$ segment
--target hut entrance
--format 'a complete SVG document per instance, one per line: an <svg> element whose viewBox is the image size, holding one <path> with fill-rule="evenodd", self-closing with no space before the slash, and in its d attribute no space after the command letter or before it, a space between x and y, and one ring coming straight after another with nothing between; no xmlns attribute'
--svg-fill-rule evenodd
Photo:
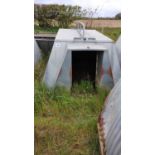
<svg viewBox="0 0 155 155"><path fill-rule="evenodd" d="M98 60L102 61L102 59L98 59L99 55L100 52L94 51L72 51L72 86L75 83L80 83L82 81L90 81L93 85L95 88L96 75L99 69L100 64L103 64L100 62L98 62Z"/></svg>

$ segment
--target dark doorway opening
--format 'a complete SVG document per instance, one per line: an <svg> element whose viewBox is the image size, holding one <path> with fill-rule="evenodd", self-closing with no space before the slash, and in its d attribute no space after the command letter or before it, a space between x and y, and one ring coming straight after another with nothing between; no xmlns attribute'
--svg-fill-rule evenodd
<svg viewBox="0 0 155 155"><path fill-rule="evenodd" d="M96 68L96 64L97 52L95 51L72 51L72 86L75 83L80 83L82 81L90 81L93 85L95 89Z"/></svg>

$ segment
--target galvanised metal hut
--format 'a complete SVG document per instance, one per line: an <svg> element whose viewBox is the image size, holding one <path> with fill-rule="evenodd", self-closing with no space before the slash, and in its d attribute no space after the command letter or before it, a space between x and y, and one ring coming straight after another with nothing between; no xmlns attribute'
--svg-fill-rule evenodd
<svg viewBox="0 0 155 155"><path fill-rule="evenodd" d="M85 30L85 27L83 23L77 23L77 29L59 29L57 34L55 40L49 59L43 79L43 81L49 88L53 88L57 85L66 87L66 88L70 89L74 83L79 82L83 80L87 80L91 81L94 85L103 86L107 87L112 88L115 83L117 82L120 77L120 65L118 60L118 56L115 44L112 40L99 32L95 30Z"/></svg>

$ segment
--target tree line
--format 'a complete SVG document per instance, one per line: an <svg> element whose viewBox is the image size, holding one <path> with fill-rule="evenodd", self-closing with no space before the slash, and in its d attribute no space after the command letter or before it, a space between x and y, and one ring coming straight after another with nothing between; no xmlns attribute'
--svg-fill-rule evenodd
<svg viewBox="0 0 155 155"><path fill-rule="evenodd" d="M81 19L92 19L95 17L93 17L97 10L89 9L84 9L81 7L77 5L76 6L66 5L60 5L56 4L44 5L34 4L34 19L38 21L39 26L44 28L53 27L61 27L65 28L69 27L69 26L74 20ZM120 19L117 15L116 19ZM102 19L101 17L100 19Z"/></svg>
<svg viewBox="0 0 155 155"><path fill-rule="evenodd" d="M34 17L37 21L38 20L40 28L41 27L49 27L57 25L57 26L62 27L67 27L76 19L78 19L84 16L85 16L86 12L85 10L81 10L83 9L79 6L63 5L56 5L58 4L50 5L41 5L35 4L34 7Z"/></svg>

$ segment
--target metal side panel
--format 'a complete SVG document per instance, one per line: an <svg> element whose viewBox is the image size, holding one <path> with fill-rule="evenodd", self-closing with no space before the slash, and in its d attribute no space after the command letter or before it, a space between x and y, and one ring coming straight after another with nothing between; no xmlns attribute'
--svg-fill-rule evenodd
<svg viewBox="0 0 155 155"><path fill-rule="evenodd" d="M46 69L44 76L43 81L47 86L47 87L52 88L54 88L60 71L65 58L67 53L66 44L67 43L61 42L55 42L49 59Z"/></svg>
<svg viewBox="0 0 155 155"><path fill-rule="evenodd" d="M119 37L115 44L117 51L117 53L120 65L121 67L121 36L119 36Z"/></svg>
<svg viewBox="0 0 155 155"><path fill-rule="evenodd" d="M112 91L111 92L106 102L105 108L103 113L104 123L104 128L105 136L104 134L106 149L106 154L109 155L120 155L121 151L121 81L119 80Z"/></svg>
<svg viewBox="0 0 155 155"><path fill-rule="evenodd" d="M40 60L42 55L41 56L41 51L35 39L34 40L34 64L35 64Z"/></svg>
<svg viewBox="0 0 155 155"><path fill-rule="evenodd" d="M121 35L120 35L115 44L117 49L118 49L119 53L121 53Z"/></svg>
<svg viewBox="0 0 155 155"><path fill-rule="evenodd" d="M71 56L71 51L68 51L67 53L64 61L60 71L58 77L56 84L56 85L61 86L63 86L69 89L71 88L72 82L72 78L71 76L73 75L71 74L72 72Z"/></svg>
<svg viewBox="0 0 155 155"><path fill-rule="evenodd" d="M104 155L121 155L121 79L120 79L111 91L107 98L105 102L105 105L99 117L98 123L101 131L99 132L103 133L102 137L103 141Z"/></svg>
<svg viewBox="0 0 155 155"><path fill-rule="evenodd" d="M112 70L112 74L114 83L115 85L120 78L121 76L121 70L118 56L116 46L113 44L109 50L109 58Z"/></svg>
<svg viewBox="0 0 155 155"><path fill-rule="evenodd" d="M108 52L110 51L106 50L104 53L103 57L102 70L102 77L101 81L102 85L108 87L108 88L112 88L114 86L114 82L113 81L111 67L109 59L109 55Z"/></svg>
<svg viewBox="0 0 155 155"><path fill-rule="evenodd" d="M107 135L111 125L111 122L112 124L114 119L116 116L118 112L119 114L121 107L121 87L120 82L121 84L120 79L119 81L112 90L109 95L105 103L105 107L104 111L103 116L105 119L105 125L106 123L105 130L105 139Z"/></svg>

